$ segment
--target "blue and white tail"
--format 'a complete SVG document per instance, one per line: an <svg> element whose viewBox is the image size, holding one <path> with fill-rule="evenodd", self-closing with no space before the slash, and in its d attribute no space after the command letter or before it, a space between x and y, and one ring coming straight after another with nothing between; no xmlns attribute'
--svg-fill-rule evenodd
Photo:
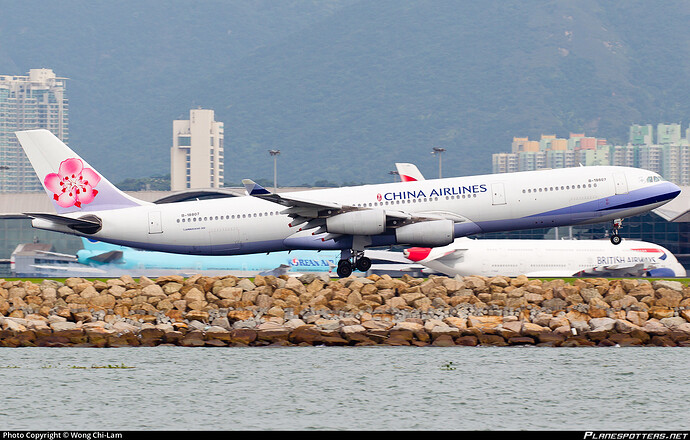
<svg viewBox="0 0 690 440"><path fill-rule="evenodd" d="M15 133L45 190L51 199L57 213L85 212L115 209L143 205L148 203L132 197L121 191L107 180L52 133L44 129L21 131Z"/></svg>

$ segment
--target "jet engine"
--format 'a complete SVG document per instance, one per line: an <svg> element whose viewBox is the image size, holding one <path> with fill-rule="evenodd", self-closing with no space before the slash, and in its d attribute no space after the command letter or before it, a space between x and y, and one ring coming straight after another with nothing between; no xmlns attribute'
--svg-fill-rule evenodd
<svg viewBox="0 0 690 440"><path fill-rule="evenodd" d="M644 275L646 277L675 277L676 275L674 271L672 269L668 268L654 268L656 269L651 269L647 271Z"/></svg>
<svg viewBox="0 0 690 440"><path fill-rule="evenodd" d="M383 233L386 228L386 216L384 210L362 210L360 211L354 211L336 215L326 219L326 230L330 233L336 234L359 235L377 235Z"/></svg>
<svg viewBox="0 0 690 440"><path fill-rule="evenodd" d="M417 246L430 247L444 246L453 242L454 238L454 222L451 220L435 220L431 221L419 222L400 227L395 230L397 243L402 244L408 244Z"/></svg>

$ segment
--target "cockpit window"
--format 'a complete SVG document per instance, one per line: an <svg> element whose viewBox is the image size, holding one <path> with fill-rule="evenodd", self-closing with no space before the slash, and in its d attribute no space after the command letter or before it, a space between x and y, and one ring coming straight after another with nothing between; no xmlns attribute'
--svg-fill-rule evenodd
<svg viewBox="0 0 690 440"><path fill-rule="evenodd" d="M648 176L646 180L648 183L659 182L664 180L661 177L657 176Z"/></svg>

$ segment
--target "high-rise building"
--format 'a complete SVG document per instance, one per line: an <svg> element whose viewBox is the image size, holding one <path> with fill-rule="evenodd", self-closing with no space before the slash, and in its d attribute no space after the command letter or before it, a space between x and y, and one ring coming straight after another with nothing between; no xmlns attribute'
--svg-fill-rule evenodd
<svg viewBox="0 0 690 440"><path fill-rule="evenodd" d="M629 134L629 143L633 145L649 145L653 143L653 128L651 124L643 125L635 124L630 127Z"/></svg>
<svg viewBox="0 0 690 440"><path fill-rule="evenodd" d="M510 173L519 171L518 164L518 153L496 153L492 155L493 165L493 173Z"/></svg>
<svg viewBox="0 0 690 440"><path fill-rule="evenodd" d="M672 124L665 124L661 123L657 125L657 144L661 145L668 144L678 144L682 138L681 131L681 125L676 123Z"/></svg>
<svg viewBox="0 0 690 440"><path fill-rule="evenodd" d="M15 135L15 131L34 129L48 129L64 142L68 143L68 102L65 91L66 78L57 77L51 69L31 69L27 76L0 75L0 192L25 192L42 191L43 188Z"/></svg>
<svg viewBox="0 0 690 440"><path fill-rule="evenodd" d="M223 123L214 121L214 110L202 109L191 109L189 120L173 120L173 145L171 149L171 190L175 191L193 188L221 188L224 183L223 169L224 155L223 145L224 133Z"/></svg>
<svg viewBox="0 0 690 440"><path fill-rule="evenodd" d="M493 173L536 170L543 168L563 168L581 165L585 166L610 165L642 168L659 173L663 178L682 186L690 186L690 127L686 131L686 137L682 138L681 124L658 124L656 129L657 143L653 143L653 128L651 124L631 126L628 145L609 145L606 139L592 137L588 137L583 133L570 133L569 139L563 139L550 135L542 135L540 141L531 141L527 138L513 138L511 154L503 153L493 153Z"/></svg>

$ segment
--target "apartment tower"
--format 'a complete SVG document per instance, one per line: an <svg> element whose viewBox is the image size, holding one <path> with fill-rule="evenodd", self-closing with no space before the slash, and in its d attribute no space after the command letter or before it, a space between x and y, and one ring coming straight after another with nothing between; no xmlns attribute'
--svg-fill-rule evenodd
<svg viewBox="0 0 690 440"><path fill-rule="evenodd" d="M57 77L51 69L31 69L27 76L0 75L0 193L43 191L43 188L15 135L15 131L35 129L48 129L64 142L68 143L68 102L65 91L66 78Z"/></svg>
<svg viewBox="0 0 690 440"><path fill-rule="evenodd" d="M191 109L189 120L173 120L173 145L171 149L171 190L176 191L194 188L219 188L223 186L223 138L223 123L214 121L214 110L202 109Z"/></svg>

